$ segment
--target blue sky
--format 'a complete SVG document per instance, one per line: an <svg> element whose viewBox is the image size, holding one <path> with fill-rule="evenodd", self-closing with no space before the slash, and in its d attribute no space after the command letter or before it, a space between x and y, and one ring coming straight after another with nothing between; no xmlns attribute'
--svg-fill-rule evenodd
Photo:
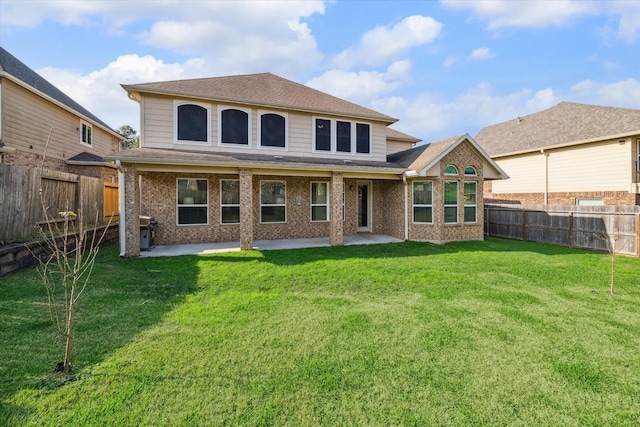
<svg viewBox="0 0 640 427"><path fill-rule="evenodd" d="M567 101L640 109L640 2L632 0L610 1L443 0L439 1L171 1L74 1L0 0L0 45L87 108L114 128L127 124L139 129L138 105L127 97L120 84L249 73L271 72L366 106L400 119L393 127L429 142L466 132L475 135L482 127L545 109L563 101Z"/></svg>

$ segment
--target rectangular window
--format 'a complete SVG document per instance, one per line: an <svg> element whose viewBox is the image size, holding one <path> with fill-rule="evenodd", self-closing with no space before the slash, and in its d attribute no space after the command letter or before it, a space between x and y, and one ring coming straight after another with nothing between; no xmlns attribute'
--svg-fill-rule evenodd
<svg viewBox="0 0 640 427"><path fill-rule="evenodd" d="M477 182L473 181L464 182L464 223L473 223L477 222Z"/></svg>
<svg viewBox="0 0 640 427"><path fill-rule="evenodd" d="M261 181L260 200L261 216L260 221L263 223L282 223L286 222L286 183L283 181Z"/></svg>
<svg viewBox="0 0 640 427"><path fill-rule="evenodd" d="M331 120L325 119L315 119L315 151L331 151Z"/></svg>
<svg viewBox="0 0 640 427"><path fill-rule="evenodd" d="M444 223L458 223L458 181L446 181L444 184Z"/></svg>
<svg viewBox="0 0 640 427"><path fill-rule="evenodd" d="M177 183L177 221L178 225L204 225L208 224L208 181L205 179L183 178L178 178Z"/></svg>
<svg viewBox="0 0 640 427"><path fill-rule="evenodd" d="M351 123L349 122L337 121L337 132L337 151L342 152L351 152Z"/></svg>
<svg viewBox="0 0 640 427"><path fill-rule="evenodd" d="M311 182L311 221L328 221L329 217L329 207L328 184L327 182Z"/></svg>
<svg viewBox="0 0 640 427"><path fill-rule="evenodd" d="M367 154L371 152L370 147L370 125L361 123L356 123L356 152L359 153L367 153Z"/></svg>
<svg viewBox="0 0 640 427"><path fill-rule="evenodd" d="M240 203L239 180L227 180L223 179L221 182L221 223L226 224L234 224L240 222Z"/></svg>
<svg viewBox="0 0 640 427"><path fill-rule="evenodd" d="M91 146L92 144L92 128L89 124L82 123L81 126L81 142L84 144Z"/></svg>
<svg viewBox="0 0 640 427"><path fill-rule="evenodd" d="M413 183L413 223L433 223L433 207L432 203L433 195L433 186L431 181L417 181Z"/></svg>

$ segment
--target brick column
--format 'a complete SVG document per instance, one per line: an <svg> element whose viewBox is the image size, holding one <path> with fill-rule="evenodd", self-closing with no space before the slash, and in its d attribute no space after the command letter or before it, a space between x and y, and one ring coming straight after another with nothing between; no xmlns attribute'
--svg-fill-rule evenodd
<svg viewBox="0 0 640 427"><path fill-rule="evenodd" d="M333 246L342 246L344 242L343 221L343 206L342 202L343 184L343 174L334 172L333 171L331 179L330 204L331 202L330 225L330 244Z"/></svg>
<svg viewBox="0 0 640 427"><path fill-rule="evenodd" d="M124 183L120 183L124 186L125 212L124 224L119 225L125 227L125 255L131 257L136 257L140 255L140 208L139 204L140 198L139 175L135 166L128 164L124 164Z"/></svg>
<svg viewBox="0 0 640 427"><path fill-rule="evenodd" d="M240 183L240 246L241 250L249 250L253 249L253 223L254 219L253 198L253 187L252 183L253 179L252 170L242 169L239 171Z"/></svg>

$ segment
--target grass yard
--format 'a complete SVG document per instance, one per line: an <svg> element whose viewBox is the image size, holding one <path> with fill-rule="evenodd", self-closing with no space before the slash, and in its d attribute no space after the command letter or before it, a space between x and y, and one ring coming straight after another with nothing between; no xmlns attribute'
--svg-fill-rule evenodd
<svg viewBox="0 0 640 427"><path fill-rule="evenodd" d="M417 243L138 259L119 259L115 245L101 251L91 286L78 304L72 376L52 373L63 352L48 321L45 291L35 270L0 279L0 425L119 425L289 425L293 426L334 425L490 425L637 426L640 422L640 259L617 257L616 295L608 294L610 255L536 244L490 238L483 242L467 242L439 246Z"/></svg>

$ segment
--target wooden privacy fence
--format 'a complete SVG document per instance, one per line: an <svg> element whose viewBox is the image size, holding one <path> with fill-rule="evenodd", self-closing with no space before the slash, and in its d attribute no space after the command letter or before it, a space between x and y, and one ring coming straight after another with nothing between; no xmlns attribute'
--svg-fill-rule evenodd
<svg viewBox="0 0 640 427"><path fill-rule="evenodd" d="M634 206L579 206L551 205L503 205L487 204L484 208L484 225L485 235L513 239L538 242L584 249L607 251L611 248L615 248L616 253L636 256L640 256L640 207Z"/></svg>
<svg viewBox="0 0 640 427"><path fill-rule="evenodd" d="M36 235L36 226L45 220L40 194L41 188L44 205L51 220L59 220L58 212L72 211L77 213L82 205L84 225L89 225L107 220L111 213L118 211L117 184L103 183L101 179L55 171L42 170L0 163L0 244L26 240Z"/></svg>

